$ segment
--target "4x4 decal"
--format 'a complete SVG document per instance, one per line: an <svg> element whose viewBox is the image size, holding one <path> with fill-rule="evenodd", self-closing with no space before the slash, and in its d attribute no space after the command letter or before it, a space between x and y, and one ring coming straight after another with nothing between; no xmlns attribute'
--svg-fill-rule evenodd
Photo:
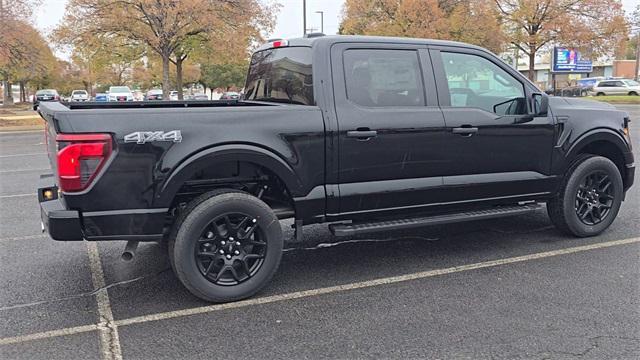
<svg viewBox="0 0 640 360"><path fill-rule="evenodd" d="M124 138L125 143L130 143L134 142L138 144L144 144L148 142L161 141L182 142L181 130L174 130L169 132L157 131L147 131L135 132L125 135Z"/></svg>

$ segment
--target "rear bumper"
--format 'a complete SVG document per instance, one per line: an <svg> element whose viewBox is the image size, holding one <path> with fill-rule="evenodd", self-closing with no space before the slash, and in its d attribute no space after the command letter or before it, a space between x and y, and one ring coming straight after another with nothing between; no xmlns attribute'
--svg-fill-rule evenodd
<svg viewBox="0 0 640 360"><path fill-rule="evenodd" d="M62 241L79 241L83 240L80 217L79 212L72 210L66 210L61 199L58 199L46 201L40 203L41 215L43 230L48 232L52 239Z"/></svg>
<svg viewBox="0 0 640 360"><path fill-rule="evenodd" d="M65 200L58 195L58 189L53 183L52 175L43 175L38 190L43 231L47 231L52 239L62 241L72 241L91 240L96 241L113 240L157 241L163 238L165 223L168 209L132 209L84 212L68 209ZM50 191L54 196L46 198L45 191Z"/></svg>

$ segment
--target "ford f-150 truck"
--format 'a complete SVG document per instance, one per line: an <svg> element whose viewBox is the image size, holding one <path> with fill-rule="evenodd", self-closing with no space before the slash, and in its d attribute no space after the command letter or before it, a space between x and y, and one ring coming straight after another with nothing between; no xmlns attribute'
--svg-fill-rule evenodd
<svg viewBox="0 0 640 360"><path fill-rule="evenodd" d="M194 295L212 302L234 301L254 295L269 281L278 267L284 243L280 219L291 218L298 242L306 224L328 223L335 237L521 214L538 210L545 203L552 222L563 232L579 238L599 234L612 224L635 175L627 114L607 104L572 98L547 97L527 79L491 53L479 47L453 42L418 39L351 36L315 36L298 39L270 41L252 55L242 100L217 101L174 101L127 103L41 103L39 111L47 124L47 143L53 173L41 177L44 183L38 190L43 225L53 239L65 241L128 240L125 255L131 256L138 241L166 241L172 266L178 278Z"/></svg>

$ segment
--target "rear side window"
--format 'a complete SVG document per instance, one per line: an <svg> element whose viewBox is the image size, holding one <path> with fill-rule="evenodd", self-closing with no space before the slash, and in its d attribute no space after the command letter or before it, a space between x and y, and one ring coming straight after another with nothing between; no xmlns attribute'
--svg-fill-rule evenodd
<svg viewBox="0 0 640 360"><path fill-rule="evenodd" d="M352 49L344 52L344 61L347 97L351 101L356 104L367 107L408 106L424 106L424 90L417 52L413 50L390 50Z"/></svg>
<svg viewBox="0 0 640 360"><path fill-rule="evenodd" d="M313 90L312 71L312 60L311 47L284 47L256 52L252 57L245 87L245 99L250 100L275 102L308 105L315 105Z"/></svg>

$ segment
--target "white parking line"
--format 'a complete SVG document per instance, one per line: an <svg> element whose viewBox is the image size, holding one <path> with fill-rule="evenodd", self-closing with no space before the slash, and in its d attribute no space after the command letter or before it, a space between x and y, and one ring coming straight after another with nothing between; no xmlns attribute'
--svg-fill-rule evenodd
<svg viewBox="0 0 640 360"><path fill-rule="evenodd" d="M29 235L12 237L0 238L0 242L9 241L18 241L35 239L48 237L48 234L44 234L33 235Z"/></svg>
<svg viewBox="0 0 640 360"><path fill-rule="evenodd" d="M37 194L35 193L29 193L25 194L21 194L5 195L0 195L0 199L5 198L9 198L24 197L33 196L37 196Z"/></svg>
<svg viewBox="0 0 640 360"><path fill-rule="evenodd" d="M628 239L594 244L520 256L441 269L432 270L410 274L377 279L349 284L302 291L235 302L161 313L115 321L118 326L122 326L153 321L163 320L180 317L254 305L271 303L327 294L391 284L426 278L448 274L527 261L587 251L640 242L640 238Z"/></svg>
<svg viewBox="0 0 640 360"><path fill-rule="evenodd" d="M100 340L102 359L107 360L122 360L121 347L117 327L115 324L108 294L105 283L103 270L100 259L96 242L86 242L89 257L89 261L94 289L98 290L96 293L96 299L98 307L98 312L100 320L97 326L100 336Z"/></svg>
<svg viewBox="0 0 640 360"><path fill-rule="evenodd" d="M158 321L224 310L304 298L359 289L367 288L428 278L443 275L511 264L565 255L618 246L640 243L640 237L606 242L555 250L514 257L433 270L348 284L315 289L245 300L231 303L206 306L188 309L159 313L114 321L115 328L130 325L154 321ZM98 329L96 325L85 327L79 327L0 339L0 345L66 335ZM94 243L88 242L96 248L93 256L97 256L97 247ZM91 262L100 265L98 257ZM100 266L97 275L101 275L102 271ZM119 345L118 341L118 350L121 351ZM109 313L111 309L107 306Z"/></svg>
<svg viewBox="0 0 640 360"><path fill-rule="evenodd" d="M39 152L41 153L30 153L18 154L4 155L0 155L0 158L17 157L28 156L45 155L48 153L44 152Z"/></svg>
<svg viewBox="0 0 640 360"><path fill-rule="evenodd" d="M84 325L86 326L81 326L62 329L44 332L18 336L12 337L0 338L0 345L5 345L30 341L55 337L70 335L94 331L98 329L97 325Z"/></svg>

